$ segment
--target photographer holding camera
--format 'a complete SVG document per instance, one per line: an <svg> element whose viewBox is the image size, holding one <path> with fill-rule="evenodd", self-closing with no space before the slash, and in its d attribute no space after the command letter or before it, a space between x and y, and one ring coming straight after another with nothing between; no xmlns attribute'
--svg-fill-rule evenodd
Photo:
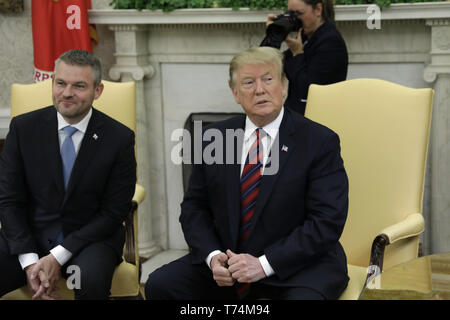
<svg viewBox="0 0 450 320"><path fill-rule="evenodd" d="M344 40L334 24L334 13L333 0L288 0L288 11L280 15L271 14L268 16L266 37L260 45L280 48L281 42L285 41L289 49L284 52L284 70L289 81L288 94L284 106L304 115L308 90L310 83L321 84L329 84L346 80L348 64L348 54ZM297 32L297 38L288 37L289 32Z"/></svg>

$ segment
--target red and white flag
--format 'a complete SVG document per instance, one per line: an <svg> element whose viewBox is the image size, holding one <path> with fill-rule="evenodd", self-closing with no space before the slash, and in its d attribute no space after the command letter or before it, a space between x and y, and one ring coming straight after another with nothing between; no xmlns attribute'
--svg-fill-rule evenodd
<svg viewBox="0 0 450 320"><path fill-rule="evenodd" d="M32 0L32 25L34 52L34 81L36 82L48 79L53 75L55 60L63 53L71 49L82 49L92 52L93 44L95 45L98 41L97 35L94 26L89 26L88 9L91 9L91 0Z"/></svg>

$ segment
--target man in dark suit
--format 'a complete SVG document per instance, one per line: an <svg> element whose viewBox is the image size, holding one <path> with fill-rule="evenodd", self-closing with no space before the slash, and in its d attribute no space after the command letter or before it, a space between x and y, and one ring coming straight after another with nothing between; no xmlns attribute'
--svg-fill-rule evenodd
<svg viewBox="0 0 450 320"><path fill-rule="evenodd" d="M204 131L216 136L214 142L204 141L202 151L203 161L194 165L188 188L181 206L180 222L190 250L189 254L158 269L150 275L146 284L146 297L150 299L203 299L262 298L287 299L337 299L346 287L348 280L345 253L339 241L346 220L348 204L348 181L340 154L339 138L334 132L295 113L283 108L287 82L283 72L282 55L278 50L267 47L248 49L234 57L230 65L230 86L236 101L242 105L246 115L213 124ZM217 142L222 140L227 142L220 147Z"/></svg>
<svg viewBox="0 0 450 320"><path fill-rule="evenodd" d="M92 102L100 96L103 90L100 61L90 53L82 50L71 50L61 55L56 62L52 90L54 105L15 117L11 122L10 128L0 160L0 296L27 284L34 294L34 298L55 299L55 283L62 276L70 276L66 272L67 266L76 266L81 276L74 289L76 299L108 299L114 269L121 260L125 234L123 222L130 209L136 181L136 162L134 152L134 135L133 131L92 107Z"/></svg>

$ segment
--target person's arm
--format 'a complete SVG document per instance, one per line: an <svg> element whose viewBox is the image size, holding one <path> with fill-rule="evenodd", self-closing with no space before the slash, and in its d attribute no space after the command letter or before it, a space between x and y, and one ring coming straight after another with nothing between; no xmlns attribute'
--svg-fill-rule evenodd
<svg viewBox="0 0 450 320"><path fill-rule="evenodd" d="M266 256L264 255L263 255L258 258L261 265L264 271L266 277L269 277L275 274L275 272L272 267L268 261Z"/></svg>
<svg viewBox="0 0 450 320"><path fill-rule="evenodd" d="M51 295L44 292L50 285L43 277L43 272L33 270L39 261L37 246L31 232L28 220L28 211L29 201L28 190L26 186L25 170L21 150L19 134L19 126L17 119L13 118L10 124L10 129L5 142L4 148L0 156L0 213L1 231L8 245L10 255L17 255L19 263L25 272L29 289L33 292L33 298L54 299Z"/></svg>
<svg viewBox="0 0 450 320"><path fill-rule="evenodd" d="M339 137L333 133L323 142L316 145L316 153L308 175L307 187L305 197L305 203L307 216L305 221L290 233L267 248L264 252L268 261L280 279L285 279L299 271L313 261L318 259L336 246L342 233L347 216L348 204L348 180L340 153Z"/></svg>
<svg viewBox="0 0 450 320"><path fill-rule="evenodd" d="M215 250L224 251L215 232L215 227L211 211L210 213L207 185L205 179L203 164L193 164L193 167L188 189L181 205L181 210L180 221L186 241L190 248L194 263L203 263L209 254Z"/></svg>
<svg viewBox="0 0 450 320"><path fill-rule="evenodd" d="M1 231L8 245L10 255L16 255L28 253L37 253L38 249L30 230L28 213L29 197L26 185L25 172L19 141L19 131L16 118L11 119L9 132L6 138L3 151L0 155L0 213Z"/></svg>
<svg viewBox="0 0 450 320"><path fill-rule="evenodd" d="M38 262L39 258L38 254L36 253L25 253L23 254L19 254L18 256L19 262L23 270L24 270L29 266Z"/></svg>
<svg viewBox="0 0 450 320"><path fill-rule="evenodd" d="M294 82L296 87L301 91L298 92L299 98L306 98L307 92L310 84L329 84L345 80L347 74L348 62L348 55L345 46L341 39L336 36L331 36L316 40L316 43L312 44L311 53L307 62L304 53L294 55L289 49L284 52L285 60L284 69L290 82Z"/></svg>
<svg viewBox="0 0 450 320"><path fill-rule="evenodd" d="M131 201L135 190L136 178L136 162L134 150L134 133L130 131L127 137L118 141L121 146L110 173L101 198L99 202L100 203L99 214L88 223L77 230L67 235L62 242L61 246L75 255L88 244L104 240L110 237L122 224L131 208Z"/></svg>
<svg viewBox="0 0 450 320"><path fill-rule="evenodd" d="M203 162L203 151L208 142L203 142L199 157L202 161L201 163L193 163L192 168L192 172L189 181L188 189L185 194L181 206L181 213L179 218L186 242L191 250L191 254L193 258L193 263L199 264L204 263L207 258L213 251L217 250L223 252L227 249L222 247L221 242L218 237L216 228L220 228L222 226L216 226L210 204L213 200L211 198L209 187L207 182L206 173L208 165ZM203 133L209 127L203 128Z"/></svg>
<svg viewBox="0 0 450 320"><path fill-rule="evenodd" d="M64 248L63 246L59 245L50 250L50 252L54 257L59 264L61 266L62 266L67 262L68 262L73 255L70 251Z"/></svg>

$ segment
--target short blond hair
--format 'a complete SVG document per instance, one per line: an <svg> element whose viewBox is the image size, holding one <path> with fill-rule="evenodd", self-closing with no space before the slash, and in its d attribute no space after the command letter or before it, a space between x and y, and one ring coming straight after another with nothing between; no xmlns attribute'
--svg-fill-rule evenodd
<svg viewBox="0 0 450 320"><path fill-rule="evenodd" d="M277 49L270 47L262 46L264 47L257 47L248 49L234 56L230 63L229 68L229 86L233 89L235 85L236 79L236 72L241 65L252 64L273 64L277 66L279 73L280 80L283 82L287 79L286 78L283 67L283 54Z"/></svg>

